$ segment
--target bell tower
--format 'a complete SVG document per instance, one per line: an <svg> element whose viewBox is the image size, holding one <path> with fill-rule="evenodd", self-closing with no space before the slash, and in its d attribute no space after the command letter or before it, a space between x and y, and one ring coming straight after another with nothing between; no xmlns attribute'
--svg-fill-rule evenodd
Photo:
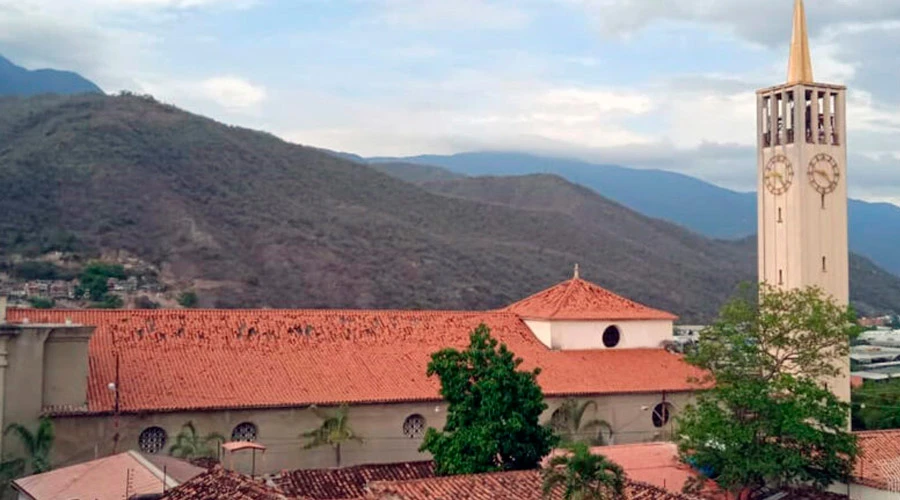
<svg viewBox="0 0 900 500"><path fill-rule="evenodd" d="M845 86L814 82L803 0L795 0L792 35L786 83L757 91L758 125L758 279L772 285L787 288L801 288L817 285L841 304L849 303L849 283L847 203ZM828 381L828 385L842 400L849 401L849 361L844 360L846 367L840 380Z"/></svg>

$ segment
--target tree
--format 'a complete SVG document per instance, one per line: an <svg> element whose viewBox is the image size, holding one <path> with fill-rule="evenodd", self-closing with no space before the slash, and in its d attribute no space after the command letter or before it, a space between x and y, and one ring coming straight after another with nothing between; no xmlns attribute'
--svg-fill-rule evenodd
<svg viewBox="0 0 900 500"><path fill-rule="evenodd" d="M75 292L77 297L86 297L95 302L98 302L100 307L109 308L114 308L121 307L121 298L109 293L108 281L110 278L125 279L126 275L123 266L116 264L112 264L96 261L86 265L79 276L79 284Z"/></svg>
<svg viewBox="0 0 900 500"><path fill-rule="evenodd" d="M25 465L25 461L19 457L15 459L7 460L0 462L0 498L5 494L10 482L20 477L24 474Z"/></svg>
<svg viewBox="0 0 900 500"><path fill-rule="evenodd" d="M26 456L26 462L30 467L31 473L36 474L51 470L50 456L55 437L52 421L46 417L42 417L39 421L37 430L33 433L25 426L15 423L9 424L4 431L4 435L13 433L18 437Z"/></svg>
<svg viewBox="0 0 900 500"><path fill-rule="evenodd" d="M38 309L50 309L54 307L55 303L53 299L41 297L32 297L27 300L33 308Z"/></svg>
<svg viewBox="0 0 900 500"><path fill-rule="evenodd" d="M856 453L856 438L847 430L849 407L828 390L823 380L840 373L833 360L847 358L850 340L858 331L852 309L838 305L818 288L784 291L762 284L758 294L739 296L724 306L717 321L701 333L696 351L687 356L688 361L708 372L707 382L716 381L713 388L698 395L696 403L685 408L678 420L678 441L681 458L715 479L720 486L735 493L742 494L754 487L773 483L781 487L808 482L821 489L835 481L846 480L852 470Z"/></svg>
<svg viewBox="0 0 900 500"><path fill-rule="evenodd" d="M302 437L311 439L304 445L304 449L310 449L327 445L334 448L337 468L341 466L341 448L344 443L351 441L362 443L363 439L357 435L349 425L348 416L348 406L342 405L332 414L327 414L322 412L317 408L312 408L312 410L322 421L321 426L303 433Z"/></svg>
<svg viewBox="0 0 900 500"><path fill-rule="evenodd" d="M875 430L900 428L900 380L896 379L881 382L867 383L852 391L852 421L854 430Z"/></svg>
<svg viewBox="0 0 900 500"><path fill-rule="evenodd" d="M585 443L574 443L563 448L568 451L552 457L548 465L544 470L542 490L545 497L551 498L554 491L561 488L563 500L605 500L624 499L626 476L622 468L602 455L592 454Z"/></svg>
<svg viewBox="0 0 900 500"><path fill-rule="evenodd" d="M523 361L490 336L490 331L483 323L471 333L469 347L463 351L447 348L432 354L427 370L427 376L437 375L441 383L440 393L448 404L447 419L442 432L429 427L419 451L430 451L434 458L437 473L443 475L480 473L501 470L534 469L557 441L551 429L540 425L538 418L547 407L536 379L541 370L525 371L516 370Z"/></svg>
<svg viewBox="0 0 900 500"><path fill-rule="evenodd" d="M225 438L221 434L213 432L203 436L199 435L192 421L189 421L183 425L182 430L176 435L175 442L169 449L169 454L175 457L185 459L210 458L217 456L217 445L225 441Z"/></svg>
<svg viewBox="0 0 900 500"><path fill-rule="evenodd" d="M177 301L182 307L187 308L192 308L196 307L198 302L198 298L197 294L193 291L185 291L178 296Z"/></svg>
<svg viewBox="0 0 900 500"><path fill-rule="evenodd" d="M586 442L592 445L602 445L607 444L602 432L606 431L612 437L612 429L609 423L604 420L594 418L585 422L584 417L588 408L593 406L594 412L598 411L596 401L590 400L580 403L576 400L568 397L552 416L548 424L563 445L579 442Z"/></svg>

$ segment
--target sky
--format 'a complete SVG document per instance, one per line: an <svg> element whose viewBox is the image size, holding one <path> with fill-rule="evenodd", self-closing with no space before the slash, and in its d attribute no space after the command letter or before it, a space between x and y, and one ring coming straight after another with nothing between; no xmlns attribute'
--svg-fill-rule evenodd
<svg viewBox="0 0 900 500"><path fill-rule="evenodd" d="M371 156L442 154L475 150L512 150L571 157L640 168L661 168L685 173L729 188L749 191L755 188L755 90L785 82L793 0L0 0L0 54L29 69L48 67L77 71L111 93L129 89L230 124L265 130L296 143ZM900 2L881 0L806 0L816 81L848 85L849 186L851 197L900 203L900 36Z"/></svg>

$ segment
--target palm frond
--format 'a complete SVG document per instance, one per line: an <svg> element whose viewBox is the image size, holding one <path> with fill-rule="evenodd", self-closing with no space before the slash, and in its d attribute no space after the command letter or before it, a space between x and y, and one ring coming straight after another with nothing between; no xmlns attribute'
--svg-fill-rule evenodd
<svg viewBox="0 0 900 500"><path fill-rule="evenodd" d="M35 435L23 425L16 423L11 423L6 428L4 432L4 436L12 432L18 436L28 454L32 454L37 449Z"/></svg>

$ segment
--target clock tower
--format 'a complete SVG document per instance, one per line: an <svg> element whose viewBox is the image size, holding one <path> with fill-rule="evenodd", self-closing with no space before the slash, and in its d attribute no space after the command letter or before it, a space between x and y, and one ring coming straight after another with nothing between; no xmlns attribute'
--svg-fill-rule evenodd
<svg viewBox="0 0 900 500"><path fill-rule="evenodd" d="M792 36L786 83L757 91L758 125L758 278L771 285L786 288L802 288L814 285L819 287L841 304L849 303L848 223L847 215L845 86L814 82L803 1L795 0ZM827 384L842 400L849 401L849 360L840 360L841 366L847 366L839 380L828 380Z"/></svg>

